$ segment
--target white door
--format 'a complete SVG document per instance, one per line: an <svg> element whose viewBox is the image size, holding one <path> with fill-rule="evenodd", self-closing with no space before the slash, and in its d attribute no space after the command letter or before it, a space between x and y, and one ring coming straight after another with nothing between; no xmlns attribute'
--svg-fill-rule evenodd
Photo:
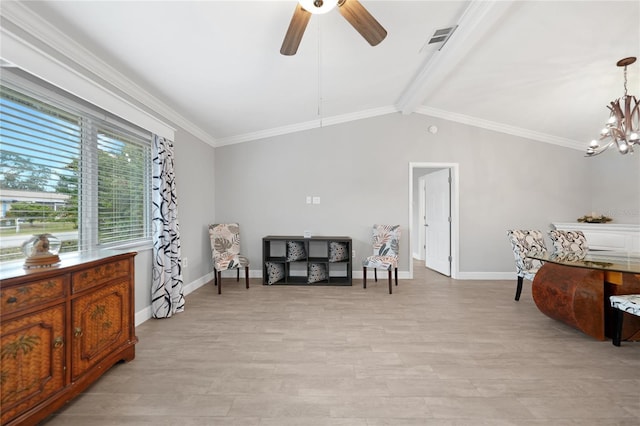
<svg viewBox="0 0 640 426"><path fill-rule="evenodd" d="M425 175L426 206L425 236L426 241L425 266L447 276L451 276L451 214L450 169L444 169Z"/></svg>
<svg viewBox="0 0 640 426"><path fill-rule="evenodd" d="M425 228L426 218L426 212L425 208L426 204L425 176L421 176L418 180L419 185L418 198L418 241L417 260L425 260L426 238Z"/></svg>

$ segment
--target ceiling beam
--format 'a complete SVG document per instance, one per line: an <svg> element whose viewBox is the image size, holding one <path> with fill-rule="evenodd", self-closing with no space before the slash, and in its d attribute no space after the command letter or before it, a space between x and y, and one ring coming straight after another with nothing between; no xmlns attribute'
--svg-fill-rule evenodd
<svg viewBox="0 0 640 426"><path fill-rule="evenodd" d="M416 76L406 87L396 105L397 109L406 115L413 113L428 97L435 89L442 85L445 80L458 66L465 57L482 39L486 33L492 30L507 13L515 2L507 1L494 1L472 0L457 23L457 27L444 46L426 59Z"/></svg>

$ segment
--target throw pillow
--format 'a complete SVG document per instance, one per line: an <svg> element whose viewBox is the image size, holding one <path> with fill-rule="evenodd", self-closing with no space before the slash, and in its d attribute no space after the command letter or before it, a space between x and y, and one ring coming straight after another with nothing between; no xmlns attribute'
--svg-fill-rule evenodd
<svg viewBox="0 0 640 426"><path fill-rule="evenodd" d="M337 242L331 241L329 244L329 262L338 262L348 260L349 256L347 248L348 247L347 243Z"/></svg>
<svg viewBox="0 0 640 426"><path fill-rule="evenodd" d="M321 264L312 263L309 264L308 277L308 283L314 283L322 281L329 279L328 278L327 268L325 264Z"/></svg>
<svg viewBox="0 0 640 426"><path fill-rule="evenodd" d="M265 263L267 270L267 284L270 285L275 283L283 279L285 275L285 271L284 264L280 263L267 262Z"/></svg>
<svg viewBox="0 0 640 426"><path fill-rule="evenodd" d="M306 259L307 256L304 242L298 241L287 241L287 261L289 262L301 260Z"/></svg>

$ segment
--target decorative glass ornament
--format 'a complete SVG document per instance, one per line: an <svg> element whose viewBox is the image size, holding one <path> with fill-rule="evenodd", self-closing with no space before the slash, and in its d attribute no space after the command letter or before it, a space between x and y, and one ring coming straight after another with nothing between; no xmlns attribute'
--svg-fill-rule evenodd
<svg viewBox="0 0 640 426"><path fill-rule="evenodd" d="M24 265L24 268L35 268L51 266L60 262L60 259L58 255L61 247L61 240L51 234L46 233L34 235L22 245L22 250L26 258Z"/></svg>

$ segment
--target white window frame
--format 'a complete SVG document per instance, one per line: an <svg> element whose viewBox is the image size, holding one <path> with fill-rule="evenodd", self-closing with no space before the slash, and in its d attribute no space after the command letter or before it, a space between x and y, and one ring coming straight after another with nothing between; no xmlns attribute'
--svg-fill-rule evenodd
<svg viewBox="0 0 640 426"><path fill-rule="evenodd" d="M36 77L18 75L12 72L2 72L1 82L5 86L54 107L76 113L83 118L83 132L90 132L95 133L98 126L86 125L92 116L98 117L108 124L116 126L149 139L149 155L146 159L145 186L144 191L146 195L144 202L144 237L139 239L102 244L99 243L98 228L98 153L97 138L95 134L82 136L81 149L82 166L80 168L78 202L79 206L78 217L78 251L108 248L115 249L130 249L134 248L139 250L152 248L152 222L151 218L152 194L151 170L152 156L151 132L139 128L123 119L112 115L98 107L78 99L67 93L44 82L39 82Z"/></svg>

